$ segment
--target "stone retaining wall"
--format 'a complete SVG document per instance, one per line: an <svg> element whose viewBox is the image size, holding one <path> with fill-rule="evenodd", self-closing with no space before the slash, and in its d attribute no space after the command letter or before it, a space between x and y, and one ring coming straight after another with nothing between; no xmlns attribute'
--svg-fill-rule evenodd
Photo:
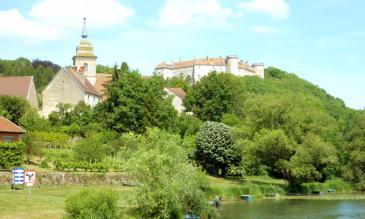
<svg viewBox="0 0 365 219"><path fill-rule="evenodd" d="M124 173L101 173L79 172L36 172L37 185L118 185L122 185L123 182L129 180L127 175ZM5 185L10 185L12 176L11 177L11 172L0 172L0 184Z"/></svg>

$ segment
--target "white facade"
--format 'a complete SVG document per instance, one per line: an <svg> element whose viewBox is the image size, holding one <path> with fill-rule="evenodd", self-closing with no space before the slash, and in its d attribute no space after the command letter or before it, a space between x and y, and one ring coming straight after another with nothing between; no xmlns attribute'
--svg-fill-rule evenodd
<svg viewBox="0 0 365 219"><path fill-rule="evenodd" d="M183 104L183 99L184 98L180 97L171 90L168 88L164 88L164 91L168 94L166 95L171 96L173 97L172 102L172 104L176 111L180 114L184 112L185 110L185 108ZM173 89L177 89L179 88L175 88ZM185 96L185 93L184 94Z"/></svg>
<svg viewBox="0 0 365 219"><path fill-rule="evenodd" d="M174 63L170 64L162 63L157 66L155 70L156 73L163 76L165 80L166 79L174 77L190 77L194 83L199 81L202 77L206 76L213 71L231 73L237 76L257 76L264 79L264 64L249 64L248 62L240 61L237 56L227 56L227 58L211 58L192 60Z"/></svg>
<svg viewBox="0 0 365 219"><path fill-rule="evenodd" d="M101 98L98 96L86 93L85 94L85 98L84 102L88 105L91 105L89 106L93 107L101 101Z"/></svg>

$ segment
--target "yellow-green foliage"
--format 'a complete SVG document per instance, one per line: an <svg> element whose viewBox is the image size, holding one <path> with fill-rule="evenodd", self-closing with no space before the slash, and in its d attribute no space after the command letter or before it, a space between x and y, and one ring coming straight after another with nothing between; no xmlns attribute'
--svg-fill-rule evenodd
<svg viewBox="0 0 365 219"><path fill-rule="evenodd" d="M72 218L85 218L83 219L90 218L95 218L95 219L99 218L110 219L119 218L119 212L117 204L118 196L116 192L110 189L85 189L71 196L65 201L65 209L67 213L67 217Z"/></svg>
<svg viewBox="0 0 365 219"><path fill-rule="evenodd" d="M330 179L332 180L328 180L324 183L312 182L314 183L305 183L301 184L302 193L305 194L312 194L312 192L327 192L328 189L336 190L336 192L348 192L352 190L352 188L350 184L346 182L341 179Z"/></svg>

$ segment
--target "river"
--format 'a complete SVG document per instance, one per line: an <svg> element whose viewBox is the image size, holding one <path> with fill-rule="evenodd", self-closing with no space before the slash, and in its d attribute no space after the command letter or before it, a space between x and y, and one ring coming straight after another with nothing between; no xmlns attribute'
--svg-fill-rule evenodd
<svg viewBox="0 0 365 219"><path fill-rule="evenodd" d="M226 219L241 219L245 218L254 219L285 219L289 218L298 219L302 219L341 218L365 218L365 200L255 200L250 202L241 201L231 202L224 202L219 211L219 218Z"/></svg>

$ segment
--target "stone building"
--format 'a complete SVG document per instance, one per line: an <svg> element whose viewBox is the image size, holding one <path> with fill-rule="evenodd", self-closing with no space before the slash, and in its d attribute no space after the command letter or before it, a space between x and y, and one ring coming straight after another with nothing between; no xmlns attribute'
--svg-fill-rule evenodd
<svg viewBox="0 0 365 219"><path fill-rule="evenodd" d="M88 38L86 27L86 18L84 18L84 23L80 42L76 49L76 53L73 57L73 66L70 68L62 68L55 76L42 93L43 106L42 115L47 117L52 112L57 110L57 105L60 103L66 103L75 105L82 101L91 106L94 106L103 99L105 84L110 81L112 76L109 74L96 74L96 64L97 56L94 54L92 45Z"/></svg>
<svg viewBox="0 0 365 219"><path fill-rule="evenodd" d="M38 101L33 76L3 76L5 77L0 77L0 95L9 96L13 96L22 97L29 101L29 102L34 108L38 110Z"/></svg>
<svg viewBox="0 0 365 219"><path fill-rule="evenodd" d="M186 95L185 91L181 88L164 88L164 91L168 94L166 95L172 96L172 104L176 111L180 114L184 112L185 110L185 108L183 104L183 101Z"/></svg>
<svg viewBox="0 0 365 219"><path fill-rule="evenodd" d="M155 73L162 75L166 79L174 77L190 77L193 83L197 82L203 77L214 71L220 72L231 73L237 76L256 76L264 78L264 64L261 63L257 64L250 64L245 61L239 60L237 56L228 56L225 58L211 58L195 59L186 61L182 61L169 64L165 62L160 63L155 69Z"/></svg>

